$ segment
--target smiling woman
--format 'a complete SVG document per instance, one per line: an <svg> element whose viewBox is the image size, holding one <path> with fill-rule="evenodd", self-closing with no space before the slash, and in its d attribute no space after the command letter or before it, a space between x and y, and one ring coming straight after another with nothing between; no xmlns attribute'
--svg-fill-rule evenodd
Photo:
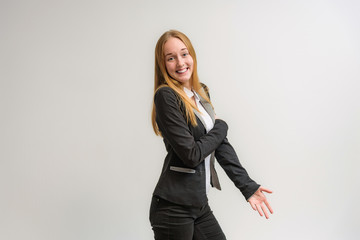
<svg viewBox="0 0 360 240"><path fill-rule="evenodd" d="M190 40L182 33L174 30L170 30L162 35L157 43L155 51L155 75L154 98L152 117L152 122L155 133L163 137L167 153L160 178L154 191L150 211L150 220L156 239L161 240L169 239L180 240L194 240L205 239L222 240L226 238L208 204L207 194L210 190L211 186L221 190L220 184L214 166L215 157L230 178L242 193L253 209L258 211L261 216L269 217L266 207L272 214L272 210L263 192L272 192L264 188L251 179L240 163L234 150L226 138L228 127L226 122L216 117L209 95L207 87L199 81L197 73L196 55Z"/></svg>
<svg viewBox="0 0 360 240"><path fill-rule="evenodd" d="M185 87L191 90L191 86L190 79L192 75L193 69L193 59L189 53L189 52L185 45L181 40L177 38L172 37L168 39L164 46L165 62L166 68L169 75L174 79L181 83Z"/></svg>

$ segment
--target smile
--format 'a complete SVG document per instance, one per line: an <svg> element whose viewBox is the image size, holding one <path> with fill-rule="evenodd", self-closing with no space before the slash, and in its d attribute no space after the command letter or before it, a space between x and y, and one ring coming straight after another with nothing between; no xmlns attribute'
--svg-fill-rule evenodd
<svg viewBox="0 0 360 240"><path fill-rule="evenodd" d="M183 69L178 70L175 72L181 74L187 72L189 68L185 68Z"/></svg>

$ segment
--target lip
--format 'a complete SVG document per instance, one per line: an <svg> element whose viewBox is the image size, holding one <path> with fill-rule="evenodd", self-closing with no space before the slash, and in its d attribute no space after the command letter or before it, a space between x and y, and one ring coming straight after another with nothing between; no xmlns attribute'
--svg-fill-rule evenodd
<svg viewBox="0 0 360 240"><path fill-rule="evenodd" d="M187 68L184 68L176 70L176 73L179 74L183 74L187 72L188 72L189 68L190 67L185 67Z"/></svg>

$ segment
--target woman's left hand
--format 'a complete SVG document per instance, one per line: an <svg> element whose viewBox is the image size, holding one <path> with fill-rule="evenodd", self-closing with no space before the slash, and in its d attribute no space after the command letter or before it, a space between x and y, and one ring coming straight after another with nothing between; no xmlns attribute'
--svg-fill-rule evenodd
<svg viewBox="0 0 360 240"><path fill-rule="evenodd" d="M263 192L272 193L272 191L260 186L258 190L248 199L248 201L253 209L259 213L261 217L262 216L265 215L266 219L270 218L269 217L269 215L264 205L264 203L272 215L273 211L265 196Z"/></svg>

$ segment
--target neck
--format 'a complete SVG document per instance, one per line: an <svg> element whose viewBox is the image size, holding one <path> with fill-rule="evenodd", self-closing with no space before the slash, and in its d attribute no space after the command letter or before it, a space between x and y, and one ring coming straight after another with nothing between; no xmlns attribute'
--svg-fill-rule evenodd
<svg viewBox="0 0 360 240"><path fill-rule="evenodd" d="M182 86L190 90L192 90L192 85L191 87L190 80L189 82L182 84Z"/></svg>

